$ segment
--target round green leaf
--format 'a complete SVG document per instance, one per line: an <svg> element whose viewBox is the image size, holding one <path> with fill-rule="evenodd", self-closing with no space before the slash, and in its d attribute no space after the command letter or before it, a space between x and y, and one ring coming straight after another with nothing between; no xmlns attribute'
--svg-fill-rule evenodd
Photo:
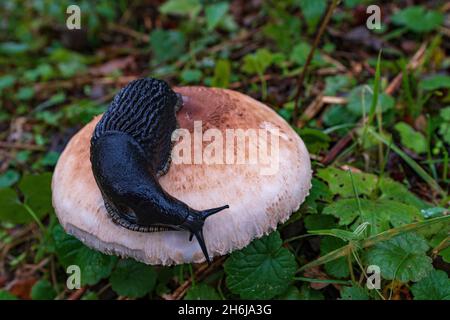
<svg viewBox="0 0 450 320"><path fill-rule="evenodd" d="M254 241L244 249L233 253L223 266L227 275L226 281L229 289L234 293L238 294L245 299L269 299L285 291L294 277L297 267L294 255L287 249L281 246L282 241L278 232L274 233Z"/></svg>
<svg viewBox="0 0 450 320"><path fill-rule="evenodd" d="M14 223L27 223L32 221L32 217L28 213L20 202L18 198L17 194L13 189L9 188L0 189L0 221L4 221Z"/></svg>
<svg viewBox="0 0 450 320"><path fill-rule="evenodd" d="M117 265L110 278L110 282L114 291L120 295L132 298L138 298L143 296L152 291L156 284L157 274L153 267L144 264L130 259L120 260Z"/></svg>
<svg viewBox="0 0 450 320"><path fill-rule="evenodd" d="M429 246L424 238L415 233L406 233L375 245L367 254L367 259L369 264L379 266L381 271L381 276L385 279L391 280L396 279L402 282L414 281L418 281L427 276L433 268L432 263L432 259L426 255Z"/></svg>
<svg viewBox="0 0 450 320"><path fill-rule="evenodd" d="M424 278L420 281L413 285L411 289L415 300L450 300L450 280L446 272L439 270L433 270L428 276Z"/></svg>
<svg viewBox="0 0 450 320"><path fill-rule="evenodd" d="M87 247L81 242L72 236L66 234L60 225L58 225L53 228L53 236L55 243L55 247L57 255L61 264L65 267L72 265L78 265L81 271L81 285L92 285L109 276L117 260L117 257L103 254Z"/></svg>
<svg viewBox="0 0 450 320"><path fill-rule="evenodd" d="M37 215L39 219L52 210L51 193L51 184L52 174L49 172L35 175L25 175L19 183L19 187L25 198L25 202Z"/></svg>
<svg viewBox="0 0 450 320"><path fill-rule="evenodd" d="M56 292L49 281L47 280L40 280L34 284L31 291L31 298L34 300L53 300L56 296Z"/></svg>

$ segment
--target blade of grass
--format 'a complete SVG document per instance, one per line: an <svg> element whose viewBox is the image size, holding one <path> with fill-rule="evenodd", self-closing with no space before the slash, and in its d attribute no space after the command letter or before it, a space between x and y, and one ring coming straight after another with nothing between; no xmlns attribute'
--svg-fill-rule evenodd
<svg viewBox="0 0 450 320"><path fill-rule="evenodd" d="M23 205L26 210L30 215L33 219L38 225L42 232L46 233L46 229L45 227L39 219L36 214L27 204L23 204Z"/></svg>
<svg viewBox="0 0 450 320"><path fill-rule="evenodd" d="M374 119L376 111L376 108L378 104L378 100L380 84L381 64L381 49L378 55L374 82L373 92L371 104L367 121L364 122L364 129L362 137L362 138L363 145L366 137L367 131Z"/></svg>
<svg viewBox="0 0 450 320"><path fill-rule="evenodd" d="M432 177L419 165L410 157L398 147L395 144L391 143L382 136L370 128L369 127L368 132L375 138L383 143L388 146L396 153L417 173L427 184L444 197L446 197L446 193Z"/></svg>
<svg viewBox="0 0 450 320"><path fill-rule="evenodd" d="M414 223L408 224L388 230L360 241L352 241L348 244L329 253L301 267L298 272L335 260L348 254L355 248L367 248L372 246L380 242L388 240L396 236L407 232L416 231L422 228L438 223L450 223L450 216L444 216L440 217L431 219Z"/></svg>

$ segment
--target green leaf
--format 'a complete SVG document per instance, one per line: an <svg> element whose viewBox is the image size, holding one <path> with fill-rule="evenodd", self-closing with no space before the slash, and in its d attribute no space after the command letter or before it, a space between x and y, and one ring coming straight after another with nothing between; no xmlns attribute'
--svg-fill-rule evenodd
<svg viewBox="0 0 450 320"><path fill-rule="evenodd" d="M229 4L226 2L217 2L219 3L214 3L206 6L205 9L205 13L207 25L207 30L211 31L215 29L216 27L221 21L225 16L229 8Z"/></svg>
<svg viewBox="0 0 450 320"><path fill-rule="evenodd" d="M231 292L238 294L244 299L270 299L286 290L294 276L297 268L295 258L289 250L281 246L282 241L278 232L274 232L269 235L254 241L248 246L242 250L232 253L223 266L227 275L226 283Z"/></svg>
<svg viewBox="0 0 450 320"><path fill-rule="evenodd" d="M266 70L273 62L273 54L269 50L265 49L258 49L255 53L244 56L244 63L242 69L245 73L263 75Z"/></svg>
<svg viewBox="0 0 450 320"><path fill-rule="evenodd" d="M323 118L324 123L327 127L331 127L340 125L345 124L351 124L356 123L359 117L347 109L347 108L340 105L333 105L324 111ZM337 132L341 132L344 130L337 130Z"/></svg>
<svg viewBox="0 0 450 320"><path fill-rule="evenodd" d="M110 282L114 291L121 296L126 296L132 298L136 298L143 297L154 289L156 282L157 274L153 267L144 264L131 259L124 260L119 260L110 278Z"/></svg>
<svg viewBox="0 0 450 320"><path fill-rule="evenodd" d="M308 230L309 231L313 230L330 229L336 226L335 220L333 216L318 214L320 215L309 215L305 217L304 222L305 226Z"/></svg>
<svg viewBox="0 0 450 320"><path fill-rule="evenodd" d="M429 207L426 203L408 190L404 185L389 178L382 177L380 182L379 187L382 193L380 199L394 200L406 204L411 205L421 210L425 209Z"/></svg>
<svg viewBox="0 0 450 320"><path fill-rule="evenodd" d="M4 173L0 175L0 188L10 187L18 181L20 177L19 173L17 171L13 170L9 169L11 170L8 170Z"/></svg>
<svg viewBox="0 0 450 320"><path fill-rule="evenodd" d="M184 53L186 40L184 34L178 31L166 30L160 29L156 29L151 32L150 38L150 45L152 49L155 59L155 63L160 63L169 61L174 59L178 57Z"/></svg>
<svg viewBox="0 0 450 320"><path fill-rule="evenodd" d="M169 0L163 4L159 7L159 11L164 14L183 15L195 16L201 9L201 5L200 0Z"/></svg>
<svg viewBox="0 0 450 320"><path fill-rule="evenodd" d="M29 47L26 43L10 42L4 42L0 43L0 54L9 55L16 55L24 53L29 49Z"/></svg>
<svg viewBox="0 0 450 320"><path fill-rule="evenodd" d="M416 221L423 220L419 210L415 207L402 203L396 201L383 199L375 200L360 199L359 201L361 208L359 207L357 199L341 199L331 204L324 208L323 213L332 215L339 218L339 225L349 225L353 223L357 225L368 222L369 224L370 235L374 235L387 230L390 228L390 224L395 227Z"/></svg>
<svg viewBox="0 0 450 320"><path fill-rule="evenodd" d="M298 130L297 130L302 139L306 145L309 152L315 154L316 154L323 150L328 150L331 139L328 135L324 133L320 130L311 128L303 128Z"/></svg>
<svg viewBox="0 0 450 320"><path fill-rule="evenodd" d="M333 195L327 185L323 182L316 178L312 178L312 186L303 206L306 207L308 212L313 213L317 213L319 208L324 204L332 202Z"/></svg>
<svg viewBox="0 0 450 320"><path fill-rule="evenodd" d="M324 296L323 295L320 291L311 289L308 284L303 284L300 289L300 290L296 287L292 285L287 289L284 293L277 297L280 300L324 300Z"/></svg>
<svg viewBox="0 0 450 320"><path fill-rule="evenodd" d="M201 80L202 76L202 72L200 70L194 69L186 69L188 70L183 70L183 72L181 74L181 79L186 83L197 83Z"/></svg>
<svg viewBox="0 0 450 320"><path fill-rule="evenodd" d="M12 294L5 290L0 290L0 300L18 300L18 298Z"/></svg>
<svg viewBox="0 0 450 320"><path fill-rule="evenodd" d="M450 263L450 246L440 251L439 254L446 263Z"/></svg>
<svg viewBox="0 0 450 320"><path fill-rule="evenodd" d="M19 184L19 188L24 195L24 203L28 205L37 215L38 218L42 218L46 214L52 211L51 192L51 184L52 174L48 172L35 175L24 175Z"/></svg>
<svg viewBox="0 0 450 320"><path fill-rule="evenodd" d="M423 89L423 90L432 91L440 89L449 88L450 88L450 76L446 75L439 74L426 78L419 82L419 87Z"/></svg>
<svg viewBox="0 0 450 320"><path fill-rule="evenodd" d="M110 275L117 260L117 257L113 256L109 256L89 248L84 245L78 240L72 236L66 234L61 226L59 225L54 227L52 232L55 244L56 253L61 264L66 268L71 265L76 265L80 267L81 273L81 285L93 285Z"/></svg>
<svg viewBox="0 0 450 320"><path fill-rule="evenodd" d="M349 270L348 265L347 257L342 257L332 261L328 262L324 265L326 273L332 276L339 278L344 278L349 276L350 274ZM334 237L327 236L322 238L320 244L321 255L324 255L344 246L347 243L338 238Z"/></svg>
<svg viewBox="0 0 450 320"><path fill-rule="evenodd" d="M227 88L229 84L231 75L231 66L230 61L221 59L222 60L218 60L215 66L213 79L212 80L212 86L222 88Z"/></svg>
<svg viewBox="0 0 450 320"><path fill-rule="evenodd" d="M343 287L340 293L341 295L341 299L344 300L369 300L369 296L363 288L355 286L351 286L353 287Z"/></svg>
<svg viewBox="0 0 450 320"><path fill-rule="evenodd" d="M351 90L348 96L348 102L347 106L348 110L354 114L359 116L368 115L373 99L373 94L369 88L365 85L361 85L356 87ZM381 108L382 112L384 112L393 108L395 104L395 99L388 95L381 92L378 97L377 106Z"/></svg>
<svg viewBox="0 0 450 320"><path fill-rule="evenodd" d="M308 28L310 32L314 31L321 18L325 11L327 7L327 0L313 0L315 1L307 0L296 0L301 9L304 17L308 25Z"/></svg>
<svg viewBox="0 0 450 320"><path fill-rule="evenodd" d="M34 284L31 291L31 298L34 300L52 300L56 297L57 293L48 280L40 280Z"/></svg>
<svg viewBox="0 0 450 320"><path fill-rule="evenodd" d="M11 75L5 75L0 77L0 94L1 92L1 91L14 85L17 79L15 76Z"/></svg>
<svg viewBox="0 0 450 320"><path fill-rule="evenodd" d="M25 101L29 100L33 98L35 92L33 87L24 87L20 88L16 95L16 98L19 100Z"/></svg>
<svg viewBox="0 0 450 320"><path fill-rule="evenodd" d="M345 171L332 167L317 170L317 176L327 182L330 189L333 194L338 194L344 197L354 197L354 191L351 177L349 172ZM375 175L366 173L352 173L353 181L355 187L358 194L364 194L369 195L372 193L376 186L377 177Z"/></svg>
<svg viewBox="0 0 450 320"><path fill-rule="evenodd" d="M187 292L185 298L184 296L184 300L221 300L220 296L219 295L214 288L206 284L202 283L200 283L190 288Z"/></svg>
<svg viewBox="0 0 450 320"><path fill-rule="evenodd" d="M419 154L427 152L428 148L428 144L425 136L421 133L415 130L407 124L403 122L398 122L394 127L396 131L400 134L401 143L406 147L410 149Z"/></svg>
<svg viewBox="0 0 450 320"><path fill-rule="evenodd" d="M4 221L14 223L27 223L33 220L26 210L23 205L19 200L17 194L13 189L9 188L0 189L0 221Z"/></svg>
<svg viewBox="0 0 450 320"><path fill-rule="evenodd" d="M367 252L367 260L370 265L379 265L382 277L388 280L396 279L402 282L414 281L418 281L426 277L433 268L432 263L432 259L426 255L429 247L425 239L416 233L411 232L402 234L391 239L377 244Z"/></svg>
<svg viewBox="0 0 450 320"><path fill-rule="evenodd" d="M392 20L395 24L405 26L409 30L413 32L418 33L428 32L433 30L439 27L444 21L444 17L443 13L436 11L428 10L422 6L410 6L397 12L391 17Z"/></svg>
<svg viewBox="0 0 450 320"><path fill-rule="evenodd" d="M450 300L450 280L446 272L439 270L434 270L429 273L429 275L413 285L411 288L411 290L414 296L414 300Z"/></svg>
<svg viewBox="0 0 450 320"><path fill-rule="evenodd" d="M83 300L99 300L98 294L96 292L90 291L83 295L84 296L80 299Z"/></svg>
<svg viewBox="0 0 450 320"><path fill-rule="evenodd" d="M344 88L347 88L355 83L355 81L351 76L347 75L337 75L335 76L330 76L325 79L325 89L324 94L327 95L335 95Z"/></svg>

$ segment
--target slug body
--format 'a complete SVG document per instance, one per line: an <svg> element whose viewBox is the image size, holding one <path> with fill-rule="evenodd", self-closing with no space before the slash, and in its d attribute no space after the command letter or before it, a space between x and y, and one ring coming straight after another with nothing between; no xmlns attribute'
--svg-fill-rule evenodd
<svg viewBox="0 0 450 320"><path fill-rule="evenodd" d="M91 139L91 161L93 173L98 186L101 191L108 214L115 223L133 231L152 232L171 230L190 231L190 241L195 235L207 261L210 262L202 231L204 222L207 217L229 207L228 205L201 211L196 210L165 192L157 179L169 170L172 145L171 135L177 127L176 113L182 105L182 100L164 81L148 78L133 81L118 93L97 125Z"/></svg>

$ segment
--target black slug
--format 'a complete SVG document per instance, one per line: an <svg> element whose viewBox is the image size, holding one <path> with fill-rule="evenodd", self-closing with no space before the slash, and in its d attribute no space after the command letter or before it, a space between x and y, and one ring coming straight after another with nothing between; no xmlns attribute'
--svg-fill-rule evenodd
<svg viewBox="0 0 450 320"><path fill-rule="evenodd" d="M195 235L209 264L210 262L202 231L205 219L209 216L227 208L229 205L200 211L196 210L165 192L158 182L158 178L167 172L170 165L172 145L171 136L177 126L176 113L182 106L181 96L177 94L164 81L149 78L132 81L115 96L108 109L96 126L91 141L90 154L93 173L98 186L101 191L108 214L115 223L133 231L150 232L169 230L182 230L191 232L189 240Z"/></svg>

